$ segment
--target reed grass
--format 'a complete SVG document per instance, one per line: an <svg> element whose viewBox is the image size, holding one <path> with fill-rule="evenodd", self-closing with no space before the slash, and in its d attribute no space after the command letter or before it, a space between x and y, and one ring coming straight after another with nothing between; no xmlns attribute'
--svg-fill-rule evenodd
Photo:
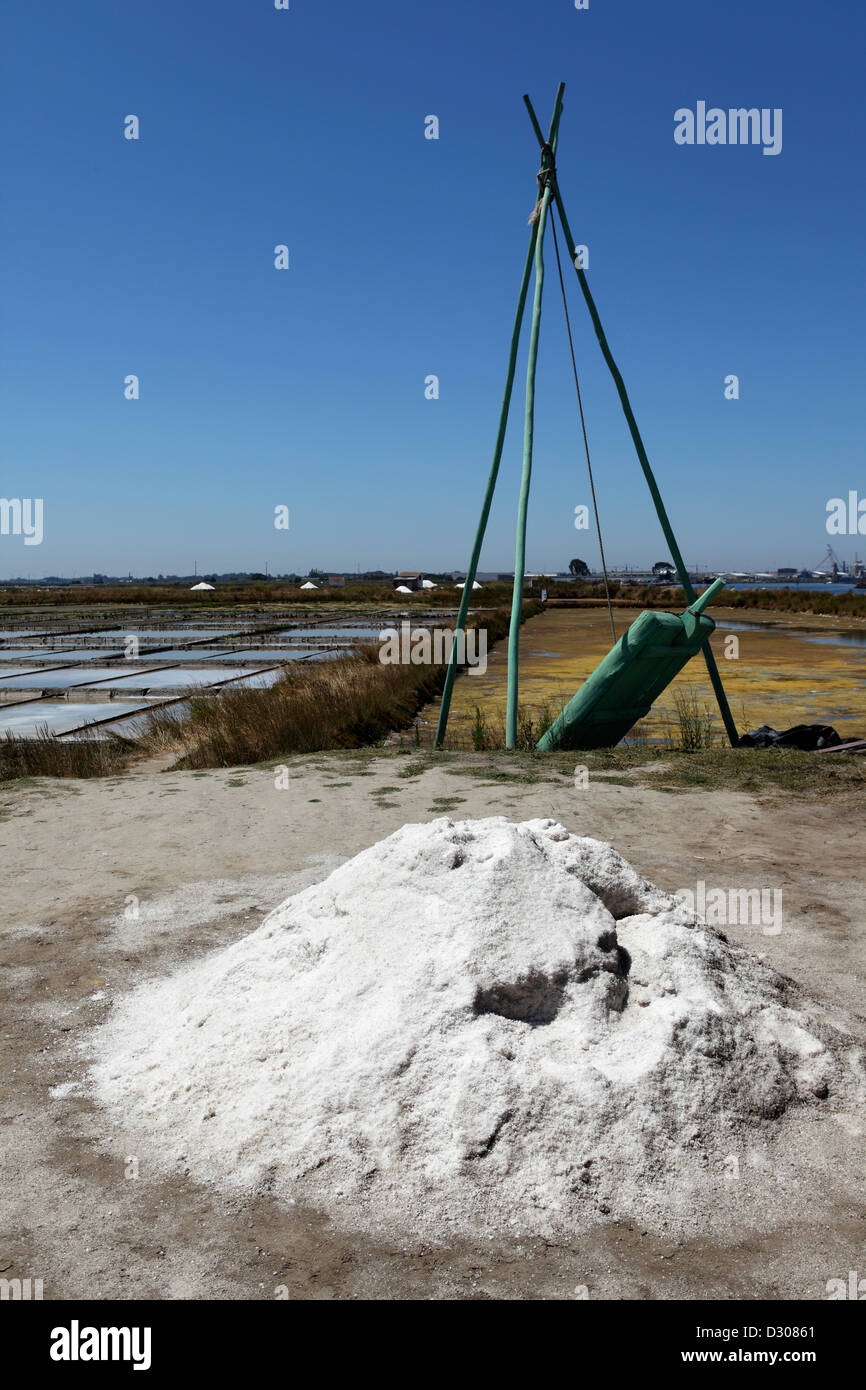
<svg viewBox="0 0 866 1390"><path fill-rule="evenodd" d="M516 751L533 751L556 717L556 713L547 701L540 706L529 708L519 704L517 711L517 730ZM470 735L473 750L477 752L502 750L506 747L504 723L493 724L480 706L476 706Z"/></svg>
<svg viewBox="0 0 866 1390"><path fill-rule="evenodd" d="M774 587L760 590L738 590L726 589L721 592L715 606L730 609L801 613L808 616L825 615L866 619L866 592L853 590L846 593L836 594L813 590ZM612 582L609 590L616 607L636 607L677 611L687 607L687 599L681 587L667 588L655 585L623 584ZM549 599L565 599L580 600L591 606L605 606L606 601L598 583L552 584L548 590Z"/></svg>
<svg viewBox="0 0 866 1390"><path fill-rule="evenodd" d="M197 695L184 704L153 712L141 743L155 750L173 746L181 749L180 767L197 768L256 763L283 754L359 747L379 742L389 731L409 725L420 706L441 690L445 667L432 666L384 665L364 652L339 660L290 667L271 687L249 687L230 688L215 696Z"/></svg>
<svg viewBox="0 0 866 1390"><path fill-rule="evenodd" d="M100 777L124 771L136 752L135 745L130 741L111 735L104 737L89 736L63 740L44 727L32 738L17 738L8 733L0 742L0 782L26 777L45 776L72 778Z"/></svg>
<svg viewBox="0 0 866 1390"><path fill-rule="evenodd" d="M691 688L675 690L673 694L677 725L672 741L674 747L684 752L693 752L714 746L716 739L716 730L711 712L699 702L697 690Z"/></svg>

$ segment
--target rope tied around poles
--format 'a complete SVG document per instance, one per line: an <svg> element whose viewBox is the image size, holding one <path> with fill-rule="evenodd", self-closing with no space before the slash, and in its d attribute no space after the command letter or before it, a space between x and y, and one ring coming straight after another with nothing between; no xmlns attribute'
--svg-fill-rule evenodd
<svg viewBox="0 0 866 1390"><path fill-rule="evenodd" d="M542 147L541 155L542 163L537 175L538 195L537 203L528 221L529 225L537 224L540 214L545 190L550 183L555 193L555 184L556 168L553 162L554 155L550 144L546 141Z"/></svg>

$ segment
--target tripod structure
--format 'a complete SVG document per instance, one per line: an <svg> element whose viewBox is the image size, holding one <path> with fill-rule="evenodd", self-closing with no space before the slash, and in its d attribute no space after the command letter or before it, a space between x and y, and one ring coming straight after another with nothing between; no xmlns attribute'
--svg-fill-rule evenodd
<svg viewBox="0 0 866 1390"><path fill-rule="evenodd" d="M565 84L559 83L547 138L543 134L528 94L523 97L541 152L541 166L537 175L538 197L530 221L531 229L510 346L505 387L492 463L455 625L457 631L465 630L466 619L502 456L515 375L519 342L527 301L531 271L536 269L527 366L522 471L518 508L514 579L508 649L506 748L516 747L518 702L518 649L525 571L525 545L529 495L532 470L536 374L544 277L543 245L552 203L558 215L568 253L575 270L602 354L614 380L628 427L680 582L691 607L697 597L662 501L621 375L609 347L566 216L557 177L556 158ZM707 634L700 646L729 741L735 746L738 736ZM454 643L446 673L434 746L441 747L445 737L457 664L458 643ZM578 385L578 401L583 425L583 414ZM595 506L595 493L590 466L590 480Z"/></svg>

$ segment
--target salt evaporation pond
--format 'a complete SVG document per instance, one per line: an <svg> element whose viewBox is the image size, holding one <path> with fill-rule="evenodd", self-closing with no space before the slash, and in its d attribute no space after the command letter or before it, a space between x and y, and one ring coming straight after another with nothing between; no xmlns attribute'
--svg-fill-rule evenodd
<svg viewBox="0 0 866 1390"><path fill-rule="evenodd" d="M105 679L140 674L126 667L111 668L104 667L64 667L60 669L37 669L18 675L0 675L0 687L6 690L63 689L68 687L99 682Z"/></svg>
<svg viewBox="0 0 866 1390"><path fill-rule="evenodd" d="M301 660L308 657L322 655L322 648L294 648L262 647L260 648L235 648L228 654L236 658L261 661L265 660L276 661ZM188 651L185 656L191 656Z"/></svg>
<svg viewBox="0 0 866 1390"><path fill-rule="evenodd" d="M55 630L36 632L28 632L22 631L8 634L17 640L22 638L39 639L45 644L55 644L62 645L65 641L78 642L107 637L113 642L121 640L122 629L116 625L102 629L89 629L82 631Z"/></svg>
<svg viewBox="0 0 866 1390"><path fill-rule="evenodd" d="M0 648L0 663L15 661L16 663L39 662L43 664L67 662L79 663L97 659L104 660L123 657L125 653L121 650L114 651L101 648L82 648L58 649L43 647L18 649Z"/></svg>
<svg viewBox="0 0 866 1390"><path fill-rule="evenodd" d="M129 688L134 686L150 690L182 689L190 686L211 685L251 674L245 667L219 667L215 666L211 669L183 667L152 671L124 672L118 679L110 672L107 679L96 681L96 688Z"/></svg>
<svg viewBox="0 0 866 1390"><path fill-rule="evenodd" d="M273 669L271 670L260 671L246 674L236 682L237 685L246 686L267 687L274 684L281 678L283 673L281 669Z"/></svg>
<svg viewBox="0 0 866 1390"><path fill-rule="evenodd" d="M238 654L228 649L213 650L209 648L160 648L156 650L140 653L138 660L144 665L170 662L181 663L193 661L211 661L221 658L234 656Z"/></svg>
<svg viewBox="0 0 866 1390"><path fill-rule="evenodd" d="M281 638L300 636L305 639L323 637L329 638L338 637L345 639L350 638L357 640L378 640L380 635L384 628L393 627L395 623L386 621L377 627L350 627L346 625L330 627L304 627L281 632Z"/></svg>
<svg viewBox="0 0 866 1390"><path fill-rule="evenodd" d="M8 733L20 738L33 737L45 729L54 734L60 735L99 720L120 718L145 711L148 707L140 702L91 702L85 703L34 701L34 702L5 709L0 706L0 737Z"/></svg>
<svg viewBox="0 0 866 1390"><path fill-rule="evenodd" d="M242 627L196 628L178 629L174 628L154 629L144 629L135 626L125 627L121 626L106 630L75 634L76 639L107 637L113 642L124 642L133 637L141 643L164 643L168 645L181 641L213 641L224 642L228 639L242 637L248 630ZM58 638L61 634L50 634Z"/></svg>

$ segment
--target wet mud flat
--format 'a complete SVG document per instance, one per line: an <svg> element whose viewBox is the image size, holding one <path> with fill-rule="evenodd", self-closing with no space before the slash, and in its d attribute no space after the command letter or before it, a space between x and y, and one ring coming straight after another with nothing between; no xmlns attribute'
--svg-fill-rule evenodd
<svg viewBox="0 0 866 1390"><path fill-rule="evenodd" d="M832 723L843 737L866 733L866 625L817 615L752 613L713 607L712 615L718 625L710 640L737 727L742 732L766 723L781 730L799 723ZM556 714L610 650L612 644L607 609L552 608L528 620L521 629L519 651L520 703L534 716L546 708ZM490 726L505 726L507 643L499 643L488 652L486 673L467 673L456 681L449 723L449 743L470 748L476 708L481 708ZM714 718L720 742L725 736L702 656L695 656L631 736L657 742L677 734L676 692L690 691ZM614 623L618 639L642 610L614 608ZM435 714L433 705L424 711L424 736Z"/></svg>

